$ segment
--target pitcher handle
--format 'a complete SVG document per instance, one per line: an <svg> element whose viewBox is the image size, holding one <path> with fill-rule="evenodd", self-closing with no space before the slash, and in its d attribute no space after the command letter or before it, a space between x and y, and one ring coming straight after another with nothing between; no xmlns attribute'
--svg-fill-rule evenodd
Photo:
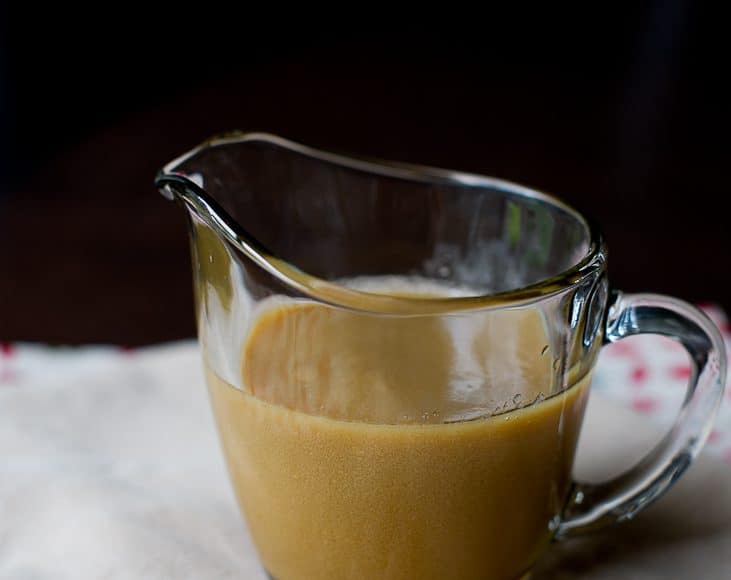
<svg viewBox="0 0 731 580"><path fill-rule="evenodd" d="M606 318L604 344L616 342L626 337L641 334L658 334L678 340L690 354L691 370L686 396L673 426L660 442L637 464L618 476L600 484L575 482L555 532L555 538L560 539L630 519L665 493L684 472L700 451L710 431L721 402L726 378L727 361L724 341L718 329L701 310L681 300L654 294L628 294L614 293L616 298L609 308Z"/></svg>

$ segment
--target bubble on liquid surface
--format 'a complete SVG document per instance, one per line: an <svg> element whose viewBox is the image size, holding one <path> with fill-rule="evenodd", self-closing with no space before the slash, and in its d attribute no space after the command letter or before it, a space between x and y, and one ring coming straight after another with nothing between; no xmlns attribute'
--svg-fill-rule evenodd
<svg viewBox="0 0 731 580"><path fill-rule="evenodd" d="M544 356L547 352L549 348L549 345L545 345L542 349L541 352L541 356Z"/></svg>
<svg viewBox="0 0 731 580"><path fill-rule="evenodd" d="M521 403L522 399L522 395L521 394L517 394L513 396L512 400L513 404L517 406L518 405Z"/></svg>

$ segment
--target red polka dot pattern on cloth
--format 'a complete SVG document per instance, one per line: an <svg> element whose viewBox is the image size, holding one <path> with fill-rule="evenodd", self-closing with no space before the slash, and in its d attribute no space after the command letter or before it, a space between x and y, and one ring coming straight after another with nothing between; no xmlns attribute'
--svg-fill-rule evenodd
<svg viewBox="0 0 731 580"><path fill-rule="evenodd" d="M690 362L684 348L676 342L668 338L650 335L640 335L623 340L605 347L599 359L593 381L593 388L649 419L669 426L675 418L686 392L686 387L691 374ZM731 381L727 379L726 392L716 423L707 443L706 452L723 457L731 466ZM702 304L702 308L722 331L727 353L731 357L731 331L726 314L719 307Z"/></svg>

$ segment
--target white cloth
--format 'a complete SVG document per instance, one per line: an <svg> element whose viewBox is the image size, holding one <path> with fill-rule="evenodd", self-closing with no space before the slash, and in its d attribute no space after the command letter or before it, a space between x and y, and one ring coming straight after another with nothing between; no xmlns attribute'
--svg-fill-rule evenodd
<svg viewBox="0 0 731 580"><path fill-rule="evenodd" d="M124 353L117 349L93 347L69 350L27 346L13 368L19 380L0 381L0 579L64 580L105 579L264 579L228 482L204 385L197 346L190 341ZM559 545L543 561L536 578L640 579L691 578L727 580L731 577L731 469L718 458L703 455L674 489L635 521L596 536ZM600 393L592 396L581 445L579 474L605 473L648 447L658 431L648 420L609 401ZM33 381L21 380L25 367L46 370L33 372Z"/></svg>

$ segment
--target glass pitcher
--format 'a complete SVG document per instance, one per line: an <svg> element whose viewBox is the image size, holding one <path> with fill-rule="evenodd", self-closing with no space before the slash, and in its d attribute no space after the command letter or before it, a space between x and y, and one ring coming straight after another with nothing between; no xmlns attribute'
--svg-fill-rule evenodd
<svg viewBox="0 0 731 580"><path fill-rule="evenodd" d="M726 370L725 350L718 330L699 309L671 297L610 291L606 275L607 249L599 232L571 207L544 193L498 179L432 168L354 158L320 151L266 134L234 134L209 141L165 166L157 176L156 187L188 211L199 335L209 390L233 486L265 570L276 580L416 578L517 578L526 576L550 542L630 518L669 489L700 451L721 400ZM647 457L628 471L598 486L572 480L571 471L592 373L601 345L644 332L672 337L686 347L693 365L687 395L674 427Z"/></svg>

